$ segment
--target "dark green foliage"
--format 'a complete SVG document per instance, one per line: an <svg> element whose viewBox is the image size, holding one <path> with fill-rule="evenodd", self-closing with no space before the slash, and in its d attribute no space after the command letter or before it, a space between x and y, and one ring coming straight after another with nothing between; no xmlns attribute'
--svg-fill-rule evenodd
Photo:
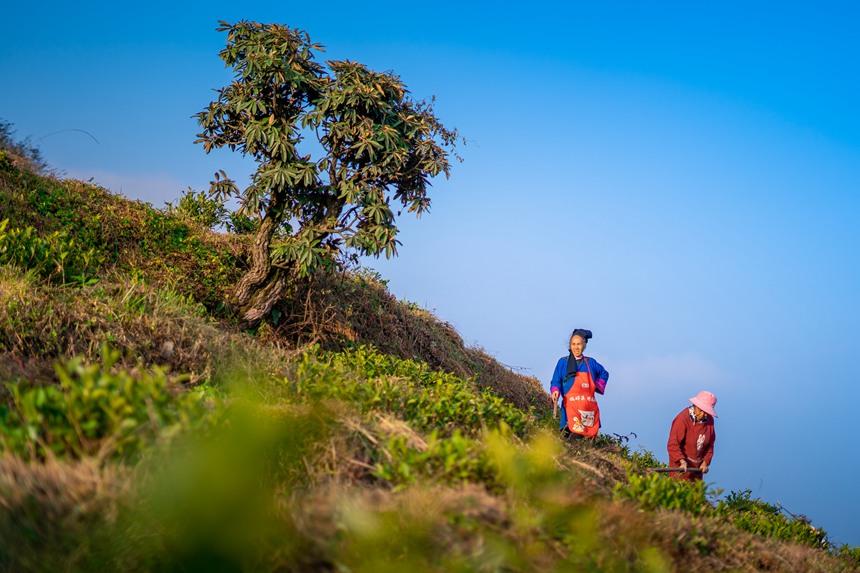
<svg viewBox="0 0 860 573"><path fill-rule="evenodd" d="M224 226L228 232L239 235L255 233L259 226L258 218L249 217L246 213L227 209L223 199L213 197L205 192L196 192L190 188L182 193L182 196L175 207L170 201L165 205L165 210L168 214L175 215L193 222L206 229L215 230Z"/></svg>
<svg viewBox="0 0 860 573"><path fill-rule="evenodd" d="M256 233L259 227L259 220L240 212L230 212L227 216L226 227L229 232L239 235L244 235Z"/></svg>
<svg viewBox="0 0 860 573"><path fill-rule="evenodd" d="M7 150L0 149L0 171L13 171L14 167L11 154Z"/></svg>
<svg viewBox="0 0 860 573"><path fill-rule="evenodd" d="M297 221L296 238L307 242L309 249L318 245L326 253L343 245L365 254L394 254L396 246L394 220L390 197L418 215L428 209L427 179L449 171L447 148L452 148L457 134L444 128L433 114L432 105L413 100L398 77L391 72L377 73L356 62L342 61L317 62L315 56L323 47L311 42L306 32L279 25L242 21L232 25L222 21L218 30L227 33L227 45L219 57L236 72L234 82L218 91L219 98L196 116L203 130L199 136L207 151L224 146L255 158L259 165L249 187L241 192L220 173L212 187L218 195L237 194L246 212L277 218L277 225ZM315 159L316 147L300 150L303 139L316 134L323 153ZM299 266L307 273L315 269L312 258ZM291 260L304 261L305 250L298 249Z"/></svg>
<svg viewBox="0 0 860 573"><path fill-rule="evenodd" d="M732 491L725 499L720 501L716 508L716 514L727 518L740 529L764 536L821 548L829 548L826 531L813 527L807 518L801 516L797 517L784 515L779 507L757 499L751 499L751 489L738 492Z"/></svg>

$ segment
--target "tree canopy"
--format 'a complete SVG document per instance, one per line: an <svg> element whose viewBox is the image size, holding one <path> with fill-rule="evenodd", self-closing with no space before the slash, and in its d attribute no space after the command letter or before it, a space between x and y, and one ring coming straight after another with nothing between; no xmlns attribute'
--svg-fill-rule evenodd
<svg viewBox="0 0 860 573"><path fill-rule="evenodd" d="M259 218L250 270L238 283L234 294L246 320L254 324L267 315L285 287L288 270L304 276L352 255L395 256L398 247L396 217L404 209L419 216L431 206L427 193L431 177L450 174L449 155L454 154L457 132L444 127L433 111L433 100L415 100L394 72L377 72L350 60L317 61L316 55L325 50L304 31L280 25L241 21L233 25L222 21L217 31L227 32L227 44L219 56L235 73L232 83L218 90L218 98L195 116L202 130L198 136L206 151L225 147L251 157L258 163L249 185L243 190L222 171L216 174L210 193L223 199L231 195L239 199L239 211Z"/></svg>

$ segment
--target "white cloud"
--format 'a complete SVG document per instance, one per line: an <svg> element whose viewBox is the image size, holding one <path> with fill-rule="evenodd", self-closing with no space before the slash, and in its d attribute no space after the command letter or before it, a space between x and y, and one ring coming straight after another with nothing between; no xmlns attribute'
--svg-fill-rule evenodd
<svg viewBox="0 0 860 573"><path fill-rule="evenodd" d="M169 201L176 202L188 185L184 185L177 179L165 173L152 174L130 173L117 173L100 170L75 170L66 171L65 177L93 183L126 197L151 203L155 207L159 208Z"/></svg>

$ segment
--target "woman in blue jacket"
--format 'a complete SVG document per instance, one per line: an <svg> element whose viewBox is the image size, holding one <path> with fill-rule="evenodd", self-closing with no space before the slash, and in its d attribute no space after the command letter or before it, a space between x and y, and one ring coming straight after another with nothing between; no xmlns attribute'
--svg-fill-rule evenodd
<svg viewBox="0 0 860 573"><path fill-rule="evenodd" d="M604 394L609 375L602 365L590 357L586 357L583 353L592 334L590 330L576 328L572 333L569 342L569 355L558 360L551 383L551 394L554 405L560 397L564 397L559 429L575 438L584 437L595 438L600 427L600 415L595 393Z"/></svg>

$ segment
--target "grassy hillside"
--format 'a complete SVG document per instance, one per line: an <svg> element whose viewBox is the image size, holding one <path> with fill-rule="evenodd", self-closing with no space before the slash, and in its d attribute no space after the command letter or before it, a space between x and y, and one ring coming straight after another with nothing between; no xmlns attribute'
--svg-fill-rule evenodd
<svg viewBox="0 0 860 573"><path fill-rule="evenodd" d="M631 451L623 435L570 444L558 438L541 382L510 372L479 349L466 347L453 328L417 306L394 299L379 276L365 271L331 273L294 281L272 319L251 333L238 327L229 303L230 288L246 264L247 235L212 232L205 212L189 200L166 210L126 199L87 183L38 176L2 155L0 165L0 395L0 571L742 571L853 571L860 567L860 549L829 545L825 532L741 491L717 501L715 491L688 486L647 471L658 463L649 452Z"/></svg>

